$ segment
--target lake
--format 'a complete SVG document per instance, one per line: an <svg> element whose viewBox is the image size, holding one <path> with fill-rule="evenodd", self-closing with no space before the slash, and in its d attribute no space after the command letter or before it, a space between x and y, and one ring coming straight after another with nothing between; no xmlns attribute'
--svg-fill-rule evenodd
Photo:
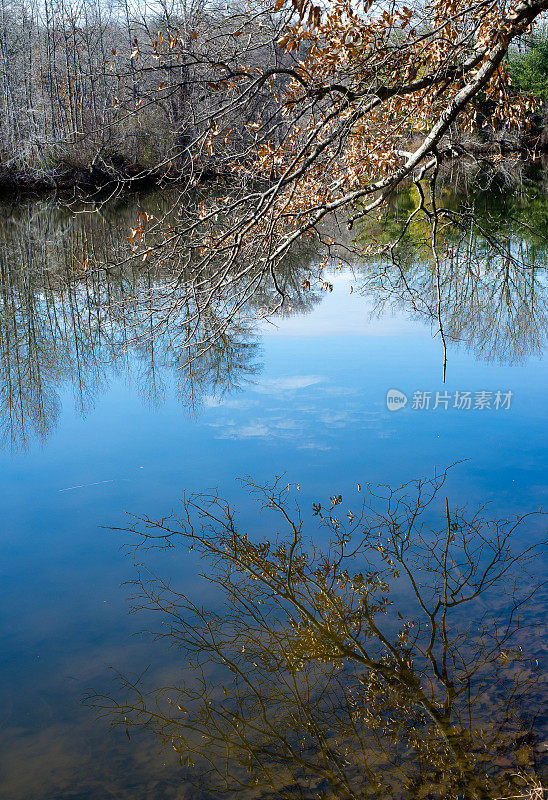
<svg viewBox="0 0 548 800"><path fill-rule="evenodd" d="M296 485L302 509L340 493L346 500L359 485L386 483L395 486L450 466L445 492L453 504L489 504L489 517L523 514L546 506L548 409L546 241L548 206L542 183L503 189L485 207L483 226L461 242L451 239L454 259L442 279L442 312L447 345L446 379L443 383L443 347L432 310L436 302L431 266L421 250L421 231L410 233L401 250L407 286L379 259L350 264L330 262L320 281L303 288L314 253L299 253L285 269L290 309L266 319L263 302L250 301L245 318L223 329L214 346L187 365L182 347L186 322L178 318L168 328L141 314L133 300L168 278L131 264L110 273L92 266L125 257L128 232L139 209L155 208L161 201L153 196L115 201L96 211L39 202L4 205L0 227L1 318L0 473L1 518L0 796L9 800L192 797L192 790L180 778L176 760L163 752L151 734L113 729L81 701L85 690L108 691L113 670L146 674L152 685L167 685L186 669L177 650L138 634L154 625L143 611L128 614L136 561L176 581L201 602L210 599L196 558L183 549L143 553L124 548L131 537L115 529L129 524L127 513L161 518L177 508L182 494L215 487L240 509L242 522L254 535L269 536L268 525L237 478L248 475L261 482L279 476ZM547 526L537 515L520 527L520 543L541 541ZM485 237L496 230L504 239L504 250L494 255ZM361 232L364 240L398 224L395 213L384 228ZM458 248L475 252L467 267L456 259ZM537 659L546 654L541 636L530 643ZM414 201L410 192L399 197L402 209Z"/></svg>

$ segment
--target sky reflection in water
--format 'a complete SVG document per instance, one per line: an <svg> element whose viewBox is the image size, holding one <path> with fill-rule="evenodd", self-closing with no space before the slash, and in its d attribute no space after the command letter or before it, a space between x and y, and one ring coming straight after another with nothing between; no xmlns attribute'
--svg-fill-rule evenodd
<svg viewBox="0 0 548 800"><path fill-rule="evenodd" d="M223 397L206 395L196 413L189 413L178 399L171 368L161 370L166 395L153 407L136 387L139 362L130 354L126 370L111 375L82 415L75 407L72 389L65 384L58 386L60 415L43 443L32 439L26 452L0 452L0 494L2 501L0 584L1 629L0 684L3 730L0 734L0 769L9 799L108 797L175 797L176 778L156 758L154 741L131 746L118 734L108 736L89 711L80 709L82 689L107 683L107 664L132 671L150 663L155 673L169 675L177 660L129 636L143 627L139 618L128 618L124 581L132 578L132 559L120 550L121 536L100 526L120 525L126 511L159 516L173 508L183 491L216 486L239 504L252 529L257 524L253 508L234 477L249 475L260 481L282 473L301 486L302 505L353 489L358 481L400 483L460 460L449 479L449 493L472 504L489 500L495 517L530 510L545 504L548 373L545 362L534 357L515 365L484 362L462 348L450 347L446 385L441 385L441 345L428 326L401 313L372 318L370 300L348 290L354 278L340 272L333 277L334 287L310 313L263 324L256 360L261 364L246 386ZM414 410L410 404L413 391L513 391L511 410ZM196 565L186 554L150 557L201 595ZM385 396L394 387L410 397L406 408L394 414L387 410ZM535 537L543 526L534 522L528 534Z"/></svg>

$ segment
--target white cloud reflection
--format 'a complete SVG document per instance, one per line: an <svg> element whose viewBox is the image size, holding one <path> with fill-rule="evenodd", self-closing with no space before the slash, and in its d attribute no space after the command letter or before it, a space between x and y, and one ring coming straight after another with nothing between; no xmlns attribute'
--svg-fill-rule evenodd
<svg viewBox="0 0 548 800"><path fill-rule="evenodd" d="M318 384L324 381L323 376L313 375L303 375L299 376L284 376L276 378L263 379L258 383L250 387L253 391L265 394L276 394L301 390Z"/></svg>

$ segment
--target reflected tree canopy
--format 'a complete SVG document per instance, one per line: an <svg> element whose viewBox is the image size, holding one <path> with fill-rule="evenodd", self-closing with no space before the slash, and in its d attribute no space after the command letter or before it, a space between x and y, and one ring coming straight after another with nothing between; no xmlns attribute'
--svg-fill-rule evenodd
<svg viewBox="0 0 548 800"><path fill-rule="evenodd" d="M244 385L257 370L258 347L252 322L260 316L262 308L276 292L271 280L264 280L229 323L223 316L222 298L214 295L208 307L195 314L195 303L181 291L179 303L166 314L162 298L173 295L173 274L166 266L141 264L125 260L131 252L126 234L136 210L130 204L111 209L108 218L100 214L68 214L53 206L34 204L8 212L0 228L0 434L4 444L23 448L35 437L43 439L56 424L60 409L59 392L63 385L71 385L75 405L83 415L94 406L94 398L106 388L113 377L125 374L154 406L163 400L168 374L173 376L177 395L185 406L195 412L206 393L219 397ZM309 309L317 300L318 293L303 293L301 283L302 257L287 263L277 281L291 297L291 314ZM118 259L119 267L107 267Z"/></svg>
<svg viewBox="0 0 548 800"><path fill-rule="evenodd" d="M185 252L177 226L178 198L166 193L99 206L93 211L36 203L6 209L0 225L0 436L7 446L24 447L36 437L43 439L57 423L60 391L70 384L76 408L84 415L114 376L124 374L154 406L162 402L169 382L187 408L197 410L204 395L222 396L243 386L257 372L259 357L257 335L259 321L312 310L326 291L337 287L333 272L342 251L334 251L327 231L318 241L304 241L273 270L265 272L260 260L232 263L229 271L209 260L203 265L194 246ZM349 263L355 274L355 285L380 313L389 305L426 320L441 337L445 353L451 345L467 347L481 357L512 363L540 354L547 334L547 291L546 282L548 205L540 182L521 180L522 194L503 190L484 193L476 189L486 177L482 173L465 190L438 186L438 205L432 205L431 185L420 180L398 194L386 215L357 233L363 258L358 262L354 245ZM146 232L145 260L135 258ZM165 245L170 230L174 232L172 251Z"/></svg>
<svg viewBox="0 0 548 800"><path fill-rule="evenodd" d="M397 195L390 210L376 226L362 230L359 235L366 249L373 252L373 266L365 269L360 281L361 290L376 297L379 312L388 306L400 307L432 322L434 333L441 333L444 343L463 346L481 358L511 364L542 354L548 331L547 292L548 236L548 203L542 182L529 180L513 167L509 186L501 185L505 173L478 174L474 183L469 180L462 188L451 174L451 181L441 188L436 202L429 182L420 181Z"/></svg>
<svg viewBox="0 0 548 800"><path fill-rule="evenodd" d="M353 513L340 494L312 507L318 527L312 544L308 527L295 498L299 487L287 487L280 478L270 485L247 484L260 503L261 527L278 532L257 542L241 530L235 510L217 494L187 497L179 518L137 519L129 529L136 538L135 548L191 546L204 560L203 573L218 604L209 609L142 567L135 585L134 607L161 615L158 637L180 650L186 682L159 688L147 686L147 680L120 675L121 690L112 697L91 693L86 700L130 737L140 727L154 732L166 748L177 752L184 776L206 792L262 798L542 798L535 724L543 687L537 662L529 656L524 645L536 624L534 600L538 588L526 569L539 555L538 545L515 549L516 532L529 523L529 517L491 522L483 512L454 508L443 494L446 472L393 489L386 487L359 489Z"/></svg>

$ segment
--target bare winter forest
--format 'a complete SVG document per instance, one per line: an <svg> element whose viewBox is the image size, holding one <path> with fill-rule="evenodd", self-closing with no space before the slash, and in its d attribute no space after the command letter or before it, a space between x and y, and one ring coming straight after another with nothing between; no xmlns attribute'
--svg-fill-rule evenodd
<svg viewBox="0 0 548 800"><path fill-rule="evenodd" d="M260 68L272 68L272 76L264 91L254 91L248 102L235 104L228 121L224 108L224 130L231 129L231 155L243 155L257 119L268 117L270 130L280 131L273 87L285 85L284 66L294 67L298 59L279 43L287 19L274 10L259 5L216 4L201 0L155 0L148 2L118 0L0 0L0 184L4 187L29 187L98 186L112 177L175 177L188 170L199 136L215 116L215 110L227 102L219 82L220 74L233 80L243 68L247 75ZM216 176L223 171L218 159L207 159L207 149L202 149L201 169ZM514 62L531 49L529 41L521 39L513 49Z"/></svg>
<svg viewBox="0 0 548 800"><path fill-rule="evenodd" d="M275 44L280 23L262 10L259 24L253 26L254 13L221 5L217 8L200 0L130 4L127 0L2 0L0 11L0 180L4 183L56 185L92 182L105 173L135 175L155 169L163 173L180 171L188 158L187 147L195 138L198 123L209 117L213 102L218 102L208 85L219 62L255 64L278 57ZM253 104L237 122L242 130L255 114ZM178 48L164 46L171 36Z"/></svg>

